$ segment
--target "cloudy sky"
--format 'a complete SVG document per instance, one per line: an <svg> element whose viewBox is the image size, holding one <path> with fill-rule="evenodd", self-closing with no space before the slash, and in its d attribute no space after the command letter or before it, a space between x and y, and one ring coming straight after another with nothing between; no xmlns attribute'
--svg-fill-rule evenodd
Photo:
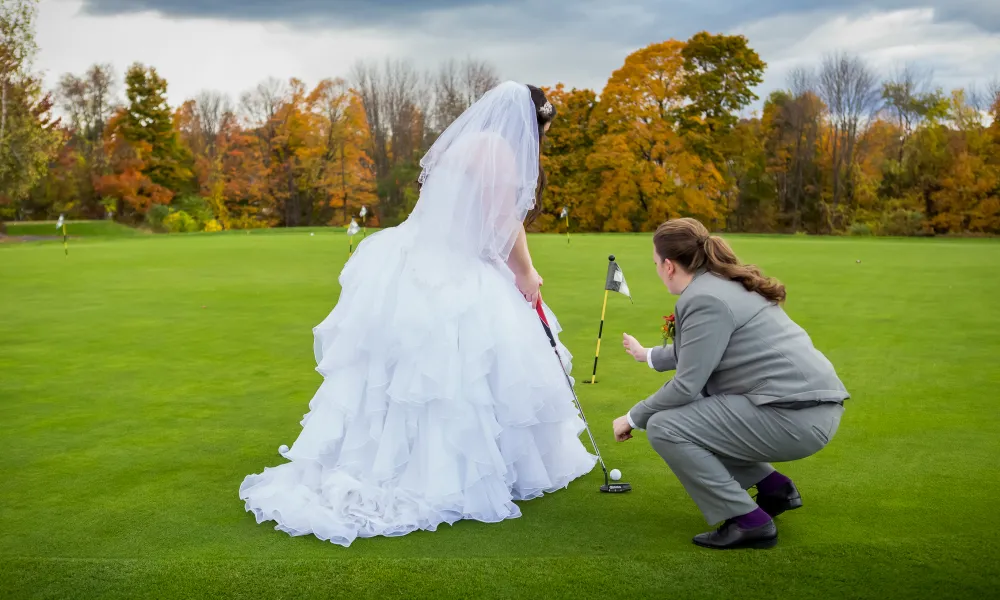
<svg viewBox="0 0 1000 600"><path fill-rule="evenodd" d="M405 58L421 68L432 68L446 58L473 57L493 62L503 77L546 86L558 82L599 90L628 53L650 43L670 38L685 39L699 30L744 34L769 65L760 94L785 85L788 72L794 67L814 65L830 52L846 51L861 55L885 73L907 62L933 70L937 85L948 88L985 83L1000 76L1000 0L617 0L487 0L42 0L38 22L39 64L51 85L65 72L82 72L93 62L110 62L120 71L136 60L155 66L168 80L170 99L176 104L206 88L223 91L234 97L267 77L298 77L311 84L325 77L348 76L352 65L360 59Z"/></svg>

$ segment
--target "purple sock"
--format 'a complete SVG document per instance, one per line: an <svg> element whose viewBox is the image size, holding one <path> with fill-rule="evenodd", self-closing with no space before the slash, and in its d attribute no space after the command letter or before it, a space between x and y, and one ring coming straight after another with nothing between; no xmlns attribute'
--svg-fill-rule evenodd
<svg viewBox="0 0 1000 600"><path fill-rule="evenodd" d="M751 529L762 526L771 521L771 517L759 507L751 512L735 518L736 524L742 529Z"/></svg>
<svg viewBox="0 0 1000 600"><path fill-rule="evenodd" d="M778 491L785 485L792 482L789 478L777 471L774 471L755 485L759 494L769 494Z"/></svg>

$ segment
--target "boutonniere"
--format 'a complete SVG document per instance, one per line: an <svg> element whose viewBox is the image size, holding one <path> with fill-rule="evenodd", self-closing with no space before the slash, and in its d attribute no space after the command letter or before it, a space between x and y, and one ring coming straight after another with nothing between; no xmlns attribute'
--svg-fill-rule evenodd
<svg viewBox="0 0 1000 600"><path fill-rule="evenodd" d="M666 345L673 342L676 330L676 320L674 314L669 315L664 317L664 323L662 327L662 334L664 345Z"/></svg>

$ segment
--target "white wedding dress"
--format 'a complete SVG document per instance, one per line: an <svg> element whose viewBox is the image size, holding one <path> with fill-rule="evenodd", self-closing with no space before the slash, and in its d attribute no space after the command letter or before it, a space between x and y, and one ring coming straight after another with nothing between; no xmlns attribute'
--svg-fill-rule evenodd
<svg viewBox="0 0 1000 600"><path fill-rule="evenodd" d="M578 439L584 427L557 359L532 307L523 299L505 262L525 212L534 200L538 145L534 109L524 86L507 82L490 92L444 133L425 158L421 199L410 218L398 227L379 232L363 242L340 274L342 293L334 310L314 331L317 369L325 379L310 403L295 445L280 450L287 462L246 477L238 493L258 522L275 521L277 529L293 535L311 535L348 547L357 537L398 536L466 518L493 523L521 515L515 501L528 500L564 487L593 468L595 459ZM569 369L570 353L558 343L563 362ZM560 331L555 316L545 309L554 332Z"/></svg>

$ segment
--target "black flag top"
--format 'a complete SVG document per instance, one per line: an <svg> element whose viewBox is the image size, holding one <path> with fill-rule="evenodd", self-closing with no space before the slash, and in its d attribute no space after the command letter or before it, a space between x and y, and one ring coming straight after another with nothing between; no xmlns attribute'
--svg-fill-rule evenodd
<svg viewBox="0 0 1000 600"><path fill-rule="evenodd" d="M631 300L630 292L622 270L615 260L614 254L609 257L609 264L606 281L606 290L620 293L627 296Z"/></svg>

